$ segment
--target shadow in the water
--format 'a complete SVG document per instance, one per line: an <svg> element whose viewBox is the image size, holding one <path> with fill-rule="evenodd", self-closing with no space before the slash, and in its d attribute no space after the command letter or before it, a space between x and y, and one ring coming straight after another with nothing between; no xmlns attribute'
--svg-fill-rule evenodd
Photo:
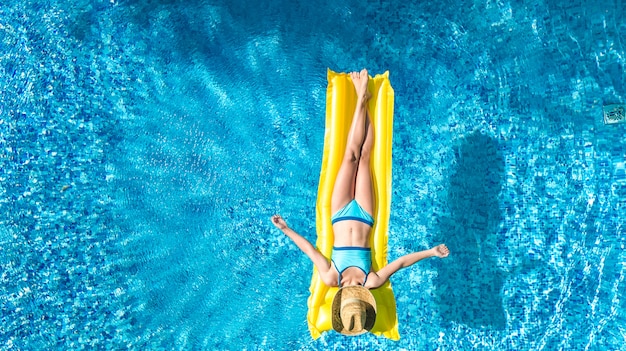
<svg viewBox="0 0 626 351"><path fill-rule="evenodd" d="M505 318L502 302L501 292L504 275L496 266L495 255L497 234L502 215L499 208L498 197L501 189L504 169L504 162L496 140L491 137L475 131L461 140L455 147L456 163L452 172L448 194L449 215L440 220L442 241L447 243L451 251L451 256L439 272L437 288L437 298L442 318L474 327L488 327L500 329L505 328Z"/></svg>

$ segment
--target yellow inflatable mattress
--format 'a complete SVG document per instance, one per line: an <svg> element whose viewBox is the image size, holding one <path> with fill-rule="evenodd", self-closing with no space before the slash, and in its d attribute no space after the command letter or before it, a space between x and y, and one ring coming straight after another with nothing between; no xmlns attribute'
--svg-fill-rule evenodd
<svg viewBox="0 0 626 351"><path fill-rule="evenodd" d="M317 247L323 255L330 260L334 240L331 219L331 198L336 176L341 164L347 141L347 137L356 105L356 93L348 73L336 73L329 69L326 108L326 122L322 165L316 207ZM388 228L391 194L392 138L394 103L394 93L388 78L388 71L370 79L368 88L372 95L368 107L374 128L374 144L371 156L371 167L376 203L371 241L372 249L372 264L375 271L387 265L387 250ZM316 340L324 331L332 330L331 305L338 288L330 288L322 282L315 267L310 287L307 321L311 335ZM399 340L398 325L395 300L390 281L379 288L371 290L377 302L377 315L376 322L371 332L376 335L381 335L393 340Z"/></svg>

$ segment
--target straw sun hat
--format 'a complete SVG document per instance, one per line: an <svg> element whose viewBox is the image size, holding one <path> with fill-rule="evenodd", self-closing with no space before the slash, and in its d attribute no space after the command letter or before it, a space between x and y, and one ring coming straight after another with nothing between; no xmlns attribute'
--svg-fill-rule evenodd
<svg viewBox="0 0 626 351"><path fill-rule="evenodd" d="M350 336L359 335L368 332L373 328L376 317L376 302L374 297L370 291L366 288L361 286L350 286L339 289L333 300L332 307L332 325L334 330L342 334Z"/></svg>

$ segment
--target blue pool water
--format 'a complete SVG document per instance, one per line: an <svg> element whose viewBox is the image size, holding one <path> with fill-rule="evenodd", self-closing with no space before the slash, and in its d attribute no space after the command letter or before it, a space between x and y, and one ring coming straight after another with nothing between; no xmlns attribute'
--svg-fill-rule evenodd
<svg viewBox="0 0 626 351"><path fill-rule="evenodd" d="M72 2L7 0L0 5L0 298L1 309L0 350L94 350L626 350L626 234L626 154L624 125L603 125L602 105L626 102L625 63L626 14L622 2L500 1L414 1L347 2L118 0ZM315 201L323 146L326 76L328 67L341 72L367 67L373 75L388 70L396 95L393 150L393 192L388 259L445 242L453 252L447 260L426 260L393 276L401 338L397 343L370 335L350 339L330 332L315 340L310 339L305 318L312 264L268 220L273 213L281 213L296 230L315 241Z"/></svg>

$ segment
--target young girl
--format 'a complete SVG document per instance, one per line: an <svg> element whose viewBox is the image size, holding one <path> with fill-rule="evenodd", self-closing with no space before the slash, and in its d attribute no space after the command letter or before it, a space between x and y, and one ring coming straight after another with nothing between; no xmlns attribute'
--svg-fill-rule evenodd
<svg viewBox="0 0 626 351"><path fill-rule="evenodd" d="M349 300L348 291L353 295L363 296L363 290L377 288L384 284L394 273L423 259L435 256L443 258L448 256L449 250L444 244L422 251L403 256L377 271L372 271L371 259L370 233L374 223L372 214L375 207L370 167L370 154L374 140L374 131L367 109L367 104L370 94L367 90L369 75L364 68L361 72L352 72L351 76L357 95L357 103L349 133L346 149L334 186L331 200L332 224L334 235L334 244L330 262L308 241L289 227L280 215L273 215L272 223L293 241L311 260L318 270L321 280L327 285L332 287L337 286L341 288L359 286L365 289L348 289L336 295ZM337 326L348 333L360 333L365 331L366 318L360 326L355 325L353 321L343 324L352 324L353 328L348 330L342 326ZM343 307L338 303L338 310ZM336 311L339 315L342 311Z"/></svg>

